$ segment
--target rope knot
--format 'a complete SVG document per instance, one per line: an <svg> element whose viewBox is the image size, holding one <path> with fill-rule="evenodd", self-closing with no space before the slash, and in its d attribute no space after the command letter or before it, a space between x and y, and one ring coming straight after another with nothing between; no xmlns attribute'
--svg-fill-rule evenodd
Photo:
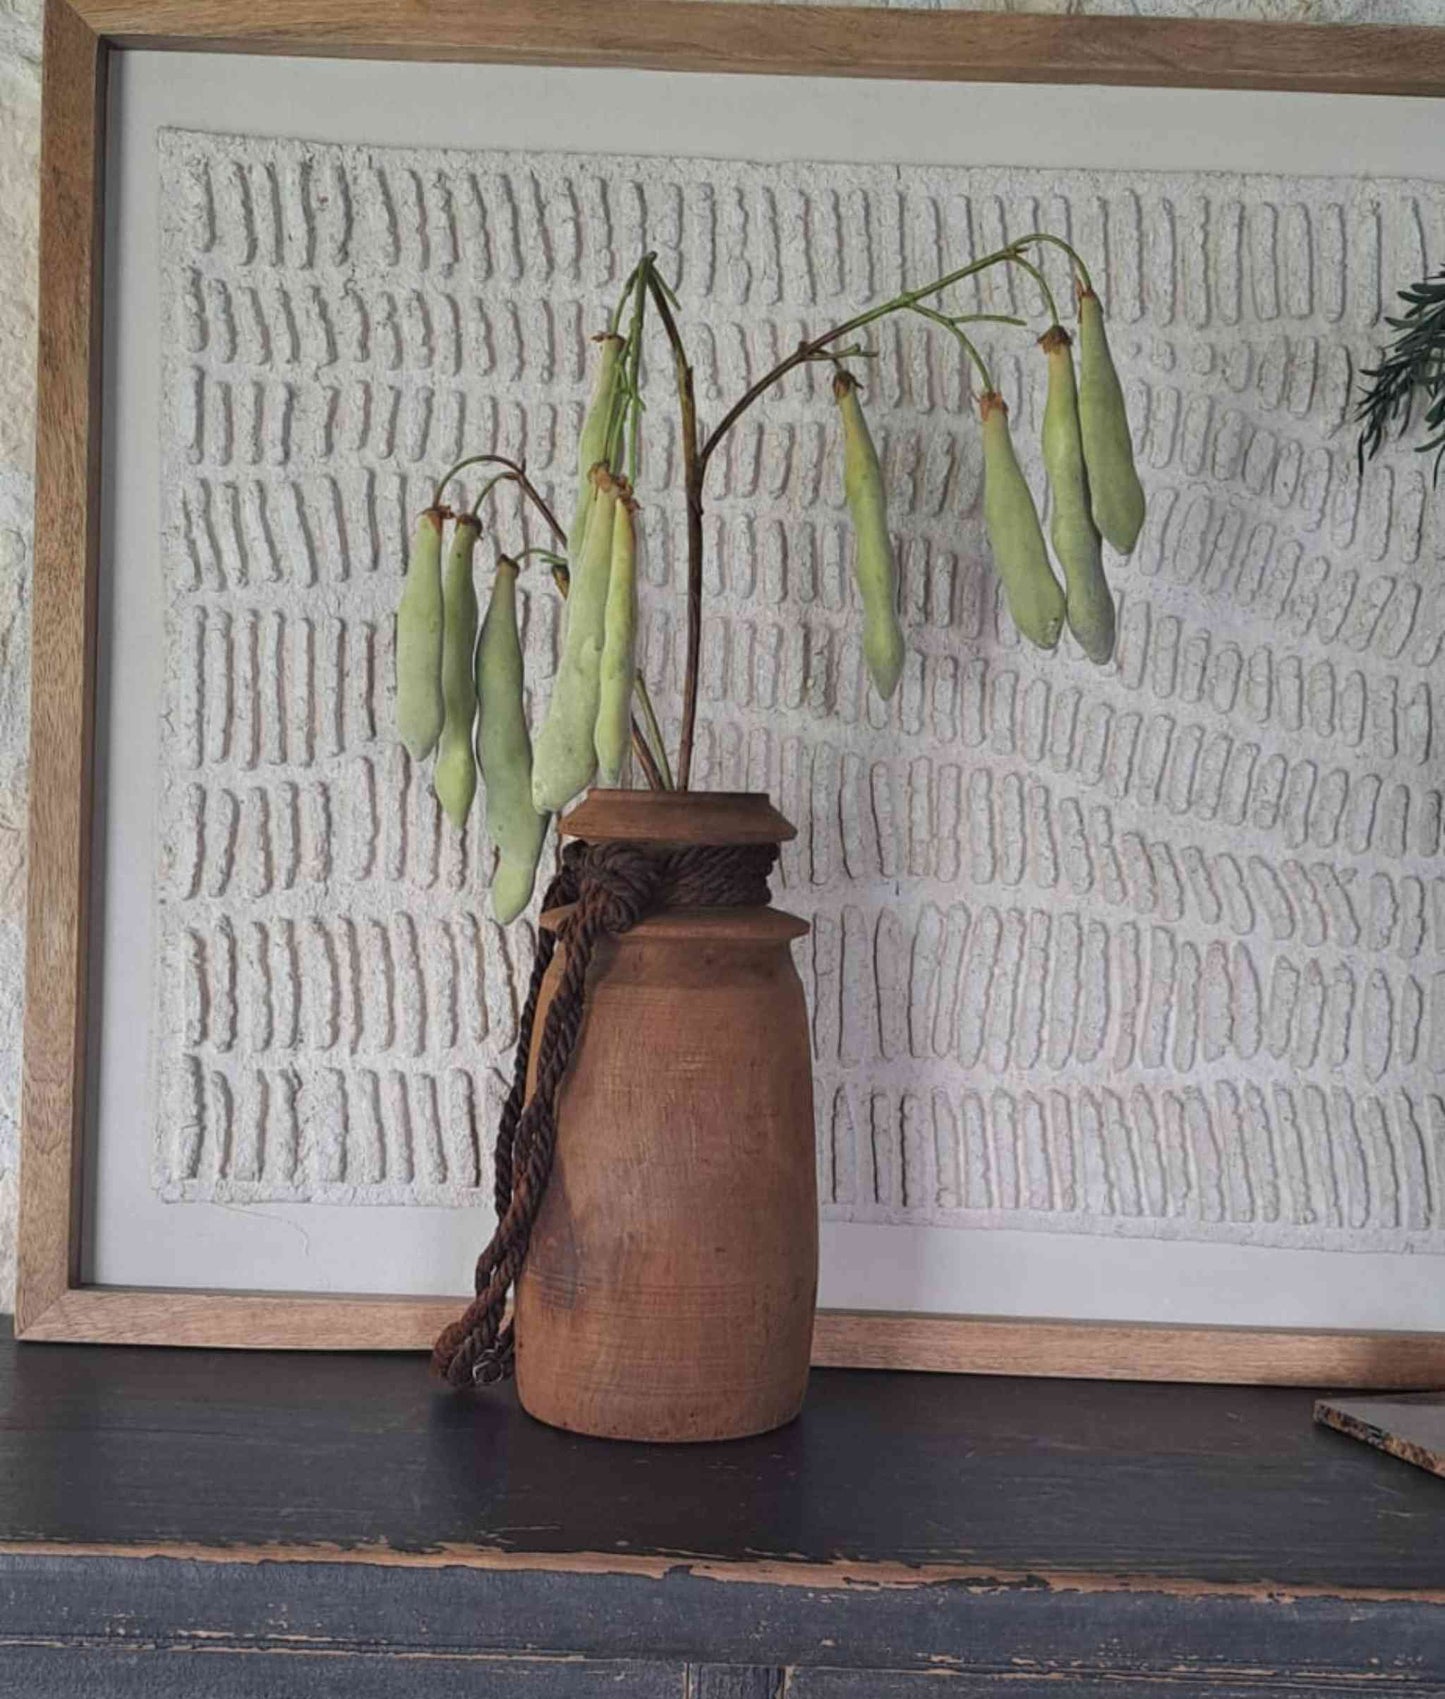
<svg viewBox="0 0 1445 1699"><path fill-rule="evenodd" d="M657 903L664 877L664 864L631 844L620 842L604 842L590 846L580 866L580 902L600 926L609 933L625 932L638 923Z"/></svg>

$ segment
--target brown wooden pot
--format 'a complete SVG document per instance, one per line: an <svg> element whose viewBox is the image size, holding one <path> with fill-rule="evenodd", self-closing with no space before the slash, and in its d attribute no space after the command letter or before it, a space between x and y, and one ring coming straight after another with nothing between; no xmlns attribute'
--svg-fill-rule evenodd
<svg viewBox="0 0 1445 1699"><path fill-rule="evenodd" d="M808 924L771 908L667 909L597 947L579 1045L560 1093L554 1167L516 1292L517 1384L524 1409L547 1423L584 1434L654 1441L710 1441L764 1432L797 1416L806 1389L817 1281L818 1237L810 1042L803 990L789 949ZM795 831L761 794L600 791L563 819L564 834L594 842L615 840L663 845L782 842ZM562 963L560 947L542 985L533 1035L540 1035Z"/></svg>

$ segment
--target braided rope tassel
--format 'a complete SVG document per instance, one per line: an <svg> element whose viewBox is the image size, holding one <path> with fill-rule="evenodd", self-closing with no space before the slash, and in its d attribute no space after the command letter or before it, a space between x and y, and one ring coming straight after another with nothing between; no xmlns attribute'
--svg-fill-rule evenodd
<svg viewBox="0 0 1445 1699"><path fill-rule="evenodd" d="M626 932L657 907L767 906L768 878L778 852L775 845L691 846L658 854L621 841L589 845L577 842L565 846L561 868L544 895L544 909L572 905L556 934L540 930L515 1053L512 1084L500 1116L495 1150L494 1199L499 1224L477 1262L472 1303L437 1339L432 1356L434 1371L456 1388L510 1378L515 1366L515 1334L506 1314L506 1298L521 1271L551 1173L556 1144L556 1100L579 1040L585 1011L585 985L595 947L602 937ZM532 1095L525 1092L540 988L559 942L564 948L564 966L542 1030Z"/></svg>

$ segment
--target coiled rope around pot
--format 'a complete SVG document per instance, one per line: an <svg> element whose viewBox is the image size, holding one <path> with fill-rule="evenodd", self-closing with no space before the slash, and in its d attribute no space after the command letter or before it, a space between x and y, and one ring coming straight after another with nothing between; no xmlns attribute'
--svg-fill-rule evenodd
<svg viewBox="0 0 1445 1699"><path fill-rule="evenodd" d="M512 1084L500 1116L495 1146L494 1195L498 1226L476 1265L474 1302L437 1338L432 1359L435 1371L456 1388L510 1377L514 1368L514 1334L505 1313L508 1294L522 1268L552 1168L556 1141L556 1097L576 1049L585 1010L586 980L595 946L603 936L625 933L647 915L663 908L766 906L770 900L769 877L779 851L774 844L688 846L661 851L615 840L590 845L576 840L563 847L560 869L544 895L544 910L572 905L556 934L541 928L517 1040ZM526 1092L533 1029L542 981L559 941L565 945L564 967L543 1028L532 1094Z"/></svg>

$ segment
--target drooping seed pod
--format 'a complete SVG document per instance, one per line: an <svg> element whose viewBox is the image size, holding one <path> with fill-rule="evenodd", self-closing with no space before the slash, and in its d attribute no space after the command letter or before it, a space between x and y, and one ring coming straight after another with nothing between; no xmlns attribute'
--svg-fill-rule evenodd
<svg viewBox="0 0 1445 1699"><path fill-rule="evenodd" d="M871 678L881 697L889 698L896 689L903 666L905 639L897 616L898 574L887 522L886 496L879 460L859 402L857 379L842 369L834 376L833 393L839 408L844 444L844 486L855 538L855 576L863 611L863 650Z"/></svg>
<svg viewBox="0 0 1445 1699"><path fill-rule="evenodd" d="M599 777L604 785L617 786L631 738L631 700L636 669L635 654L637 607L634 512L636 505L625 482L620 480L614 518L599 684L599 705L594 733Z"/></svg>
<svg viewBox="0 0 1445 1699"><path fill-rule="evenodd" d="M622 373L621 356L625 343L620 335L609 331L595 338L599 353L593 392L585 415L578 448L578 488L577 501L568 534L568 560L575 562L583 544L589 509L593 498L592 467L606 460Z"/></svg>
<svg viewBox="0 0 1445 1699"><path fill-rule="evenodd" d="M598 464L591 473L594 490L586 532L570 577L570 591L566 604L562 653L547 712L536 742L533 769L533 802L538 812L557 813L590 782L596 769L595 738L613 530L619 488L604 464Z"/></svg>
<svg viewBox="0 0 1445 1699"><path fill-rule="evenodd" d="M1089 482L1084 458L1070 336L1056 324L1039 341L1047 359L1048 379L1042 434L1043 458L1051 492L1050 536L1056 557L1064 571L1067 619L1070 628L1088 658L1102 665L1112 657L1115 640L1115 606L1104 575L1100 535L1092 517Z"/></svg>
<svg viewBox="0 0 1445 1699"><path fill-rule="evenodd" d="M462 513L456 518L444 576L442 685L444 716L433 777L434 790L453 826L462 831L476 792L476 776L472 737L476 711L474 656L477 632L478 604L473 581L473 555L481 524L471 513Z"/></svg>
<svg viewBox="0 0 1445 1699"><path fill-rule="evenodd" d="M443 598L441 576L441 549L446 510L435 506L424 511L417 520L396 617L395 664L397 734L415 761L424 760L437 744L444 720L442 681Z"/></svg>
<svg viewBox="0 0 1445 1699"><path fill-rule="evenodd" d="M1145 496L1135 467L1131 433L1122 387L1110 352L1101 304L1095 292L1080 285L1078 292L1079 328L1079 410L1084 454L1090 485L1093 518L1100 532L1116 550L1127 555L1136 544L1145 516Z"/></svg>
<svg viewBox="0 0 1445 1699"><path fill-rule="evenodd" d="M1065 596L1053 573L1033 498L1016 457L1008 425L1008 408L998 392L986 391L980 398L984 468L984 515L995 564L1012 618L1021 634L1043 649L1054 648L1065 620Z"/></svg>
<svg viewBox="0 0 1445 1699"><path fill-rule="evenodd" d="M524 910L531 898L537 865L546 836L549 816L537 812L532 803L532 748L525 714L523 658L516 609L517 562L503 556L498 563L476 652L476 689L479 706L476 751L483 778L486 830L499 855L490 886L494 918L506 925Z"/></svg>

